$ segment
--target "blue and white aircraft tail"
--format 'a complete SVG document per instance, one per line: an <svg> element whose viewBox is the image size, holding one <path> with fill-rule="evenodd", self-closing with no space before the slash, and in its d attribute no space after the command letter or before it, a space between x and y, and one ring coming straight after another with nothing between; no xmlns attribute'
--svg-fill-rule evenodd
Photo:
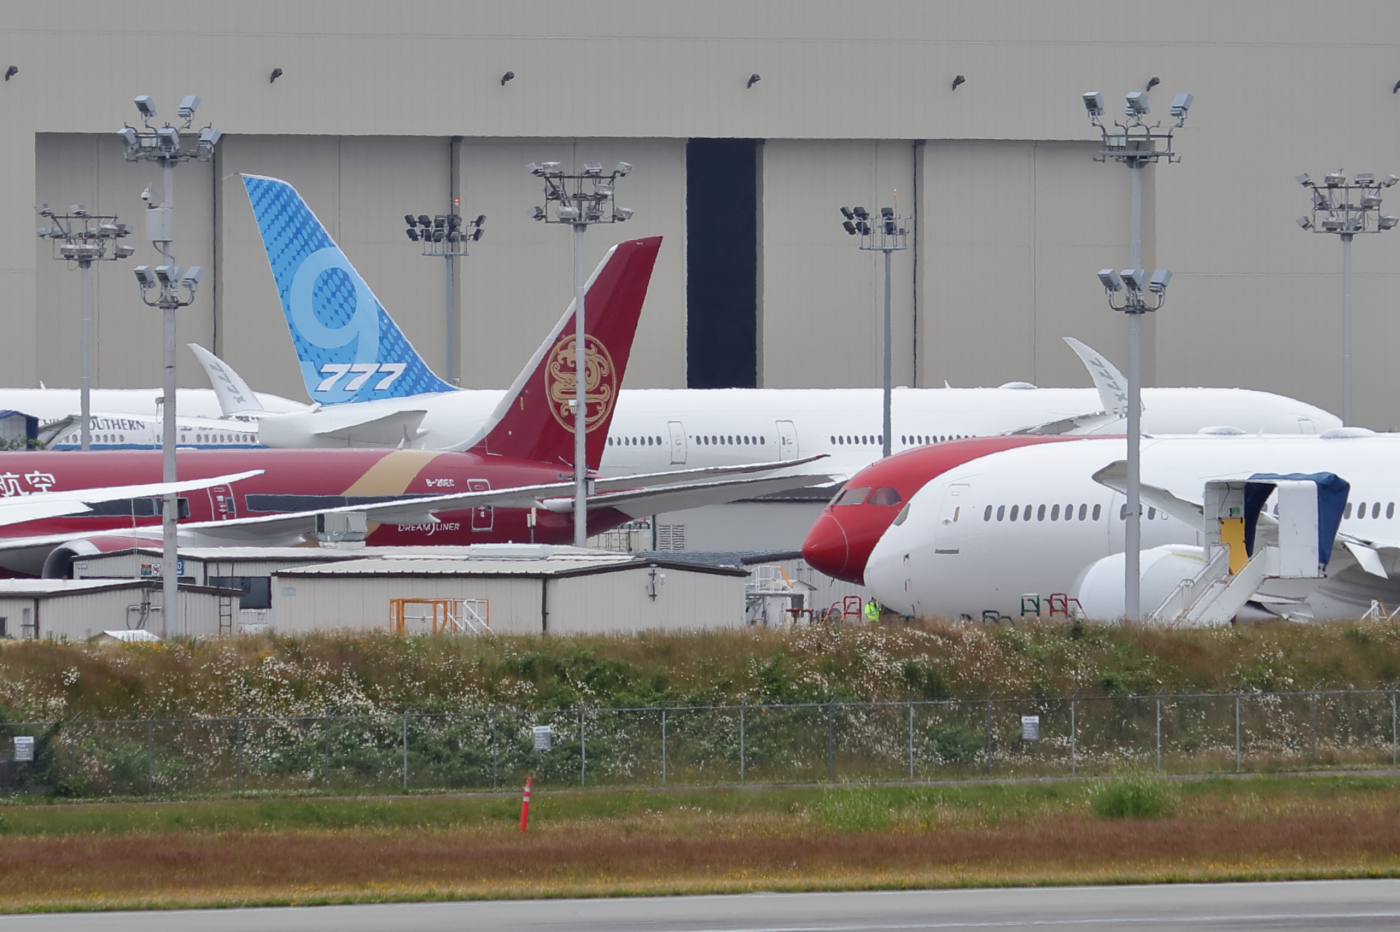
<svg viewBox="0 0 1400 932"><path fill-rule="evenodd" d="M405 337L352 264L296 190L284 180L245 174L243 180L267 254L308 393L315 403L330 404L404 397L428 393L454 391L455 387L437 377Z"/></svg>

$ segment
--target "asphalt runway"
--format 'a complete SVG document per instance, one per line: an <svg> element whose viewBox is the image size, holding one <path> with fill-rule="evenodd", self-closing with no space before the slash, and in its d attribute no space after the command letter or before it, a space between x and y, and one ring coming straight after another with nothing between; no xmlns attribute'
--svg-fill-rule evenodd
<svg viewBox="0 0 1400 932"><path fill-rule="evenodd" d="M978 929L1091 930L1116 929L1149 930L1392 930L1400 927L1400 879L1243 884L1033 888L570 900L507 901L191 911L97 913L0 917L2 932L294 932L450 932L485 930L496 932L887 932Z"/></svg>

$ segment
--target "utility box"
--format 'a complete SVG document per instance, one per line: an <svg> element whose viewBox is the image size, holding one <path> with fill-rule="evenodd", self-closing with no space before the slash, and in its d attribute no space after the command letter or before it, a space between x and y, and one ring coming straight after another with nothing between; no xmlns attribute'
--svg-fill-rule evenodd
<svg viewBox="0 0 1400 932"><path fill-rule="evenodd" d="M157 243L173 242L173 208L161 206L159 207L148 207L146 211L146 237L150 242Z"/></svg>

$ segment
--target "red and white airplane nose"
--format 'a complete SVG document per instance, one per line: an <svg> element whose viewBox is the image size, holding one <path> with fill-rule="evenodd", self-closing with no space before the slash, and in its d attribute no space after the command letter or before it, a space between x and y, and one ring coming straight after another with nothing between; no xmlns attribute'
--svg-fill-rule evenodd
<svg viewBox="0 0 1400 932"><path fill-rule="evenodd" d="M1031 435L965 439L916 448L879 461L855 473L845 485L844 490L826 509L809 530L802 547L803 558L817 570L829 576L860 585L867 585L866 568L872 552L905 503L927 483L948 470L974 459L994 452L1038 443L1055 442L1070 438Z"/></svg>
<svg viewBox="0 0 1400 932"><path fill-rule="evenodd" d="M802 554L807 563L825 575L859 584L864 566L864 554L852 578L845 573L850 557L850 549L846 533L840 521L829 511L820 515L803 541Z"/></svg>

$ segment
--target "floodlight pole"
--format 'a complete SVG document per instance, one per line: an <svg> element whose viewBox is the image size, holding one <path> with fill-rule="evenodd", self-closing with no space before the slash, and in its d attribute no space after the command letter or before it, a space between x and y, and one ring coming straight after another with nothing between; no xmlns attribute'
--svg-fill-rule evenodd
<svg viewBox="0 0 1400 932"><path fill-rule="evenodd" d="M587 461L587 360L585 317L586 280L584 260L584 234L590 224L623 222L630 218L632 209L615 206L614 195L616 180L630 173L632 165L620 161L610 174L603 174L601 164L585 164L578 174L565 174L559 162L529 163L530 173L543 179L546 206L533 208L530 215L535 220L571 226L574 233L574 302L575 324L574 353L575 381L574 414L574 476L573 545L580 548L586 546L588 536L587 525L588 466ZM585 191L585 184L592 184L592 192Z"/></svg>
<svg viewBox="0 0 1400 932"><path fill-rule="evenodd" d="M176 310L193 302L202 270L195 266L183 273L175 264L173 244L174 168L179 162L192 160L211 161L221 133L208 124L196 135L181 136L180 130L190 130L200 101L197 96L185 96L179 108L180 126L151 127L156 109L148 96L137 97L136 104L142 116L142 129L126 126L117 134L124 141L126 161L152 161L162 165L163 201L158 207L147 207L147 236L160 252L166 276L157 283L137 272L142 301L149 307L159 307L162 313L162 482L173 483L177 480L177 390L176 367L177 325ZM162 497L162 636L184 634L178 600L179 567L178 544L179 495L171 490ZM178 292L183 285L188 291L188 297L182 300ZM152 289L159 289L155 302L147 296Z"/></svg>
<svg viewBox="0 0 1400 932"><path fill-rule="evenodd" d="M446 331L446 380L455 385L460 383L457 354L458 344L458 318L455 300L455 260L468 255L468 244L481 238L484 215L466 223L455 211L457 198L454 198L454 209L450 214L436 216L405 214L406 234L411 242L422 242L422 255L426 257L443 258L446 264L446 296L445 309Z"/></svg>
<svg viewBox="0 0 1400 932"><path fill-rule="evenodd" d="M585 317L585 282L584 235L588 226L581 222L573 224L574 240L575 341L574 348L575 383L574 418L574 460L575 466L574 547L585 547L587 539L587 377L587 365Z"/></svg>
<svg viewBox="0 0 1400 932"><path fill-rule="evenodd" d="M112 261L129 257L134 251L132 247L118 246L112 255L107 254L108 241L128 236L132 229L127 225L117 223L117 215L94 216L81 205L72 205L69 214L57 214L45 204L36 206L36 213L50 221L50 227L38 229L38 236L52 240L54 258L76 263L80 270L81 289L80 316L80 449L88 451L91 443L90 418L91 359L90 348L90 273L93 261Z"/></svg>
<svg viewBox="0 0 1400 932"><path fill-rule="evenodd" d="M1351 247L1355 234L1384 232L1395 228L1400 218L1380 215L1381 191L1396 184L1400 177L1390 174L1378 180L1370 173L1356 174L1350 181L1341 170L1327 174L1320 185L1305 174L1297 176L1298 182L1312 193L1311 213L1298 218L1297 223L1305 231L1340 235L1342 246L1342 418L1345 426L1353 426L1353 357L1351 279Z"/></svg>
<svg viewBox="0 0 1400 932"><path fill-rule="evenodd" d="M1131 200L1130 261L1133 270L1142 267L1142 174L1145 167L1165 159L1169 164L1181 159L1172 151L1173 131L1183 126L1194 97L1190 94L1177 94L1170 113L1176 122L1163 130L1161 122L1149 123L1143 119L1149 112L1147 93L1135 92L1127 95L1126 123L1115 120L1111 131L1101 120L1104 114L1102 97L1096 91L1082 95L1091 123L1101 131L1102 147L1095 161L1115 160L1131 168ZM1125 532L1125 617L1136 622L1141 616L1140 584L1141 514L1140 482L1142 313L1156 308L1145 307L1140 300L1121 308L1129 317L1129 334L1127 438L1127 510Z"/></svg>
<svg viewBox="0 0 1400 932"><path fill-rule="evenodd" d="M877 215L871 214L862 207L852 208L842 207L843 227L851 235L860 235L860 250L883 253L884 277L883 310L883 416L882 457L889 457L892 451L892 327L891 298L892 292L891 253L907 249L907 228L903 225L906 218L896 215L892 208L881 208Z"/></svg>

